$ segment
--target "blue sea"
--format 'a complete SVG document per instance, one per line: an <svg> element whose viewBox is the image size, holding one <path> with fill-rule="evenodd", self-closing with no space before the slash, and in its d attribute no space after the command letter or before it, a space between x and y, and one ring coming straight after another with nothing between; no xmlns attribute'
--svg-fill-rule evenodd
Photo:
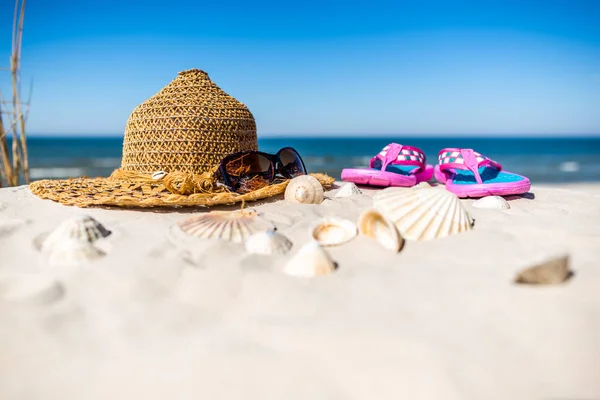
<svg viewBox="0 0 600 400"><path fill-rule="evenodd" d="M457 138L399 137L334 138L305 138L295 137L259 139L259 147L262 151L274 153L282 147L291 146L297 149L302 156L309 172L323 172L339 179L342 169L346 167L367 167L370 158L391 142L416 146L425 152L429 163L436 163L438 151L445 147L471 148L501 163L505 169L529 177L533 183L600 182L600 138ZM122 137L85 138L47 137L30 137L28 141L31 176L32 180L47 178L61 178L85 176L107 176L121 164Z"/></svg>

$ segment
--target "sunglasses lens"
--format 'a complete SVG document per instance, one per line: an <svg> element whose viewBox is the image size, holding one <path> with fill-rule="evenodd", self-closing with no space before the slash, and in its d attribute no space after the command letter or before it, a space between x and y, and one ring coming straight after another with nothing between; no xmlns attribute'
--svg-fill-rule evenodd
<svg viewBox="0 0 600 400"><path fill-rule="evenodd" d="M269 185L274 178L274 168L271 161L265 156L259 153L251 152L236 155L224 161L224 169L234 190L239 193L247 193Z"/></svg>
<svg viewBox="0 0 600 400"><path fill-rule="evenodd" d="M284 149L279 153L279 157L283 171L288 174L290 178L306 174L306 170L299 154L295 151L291 149Z"/></svg>

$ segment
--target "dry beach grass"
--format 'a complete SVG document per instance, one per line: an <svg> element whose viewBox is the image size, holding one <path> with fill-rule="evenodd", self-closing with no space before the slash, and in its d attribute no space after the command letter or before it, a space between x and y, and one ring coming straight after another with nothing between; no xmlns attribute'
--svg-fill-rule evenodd
<svg viewBox="0 0 600 400"><path fill-rule="evenodd" d="M21 177L26 184L30 182L26 132L25 126L29 102L22 101L21 90L21 56L24 15L26 0L16 0L13 19L12 42L12 50L10 55L11 97L10 101L5 100L0 90L0 156L2 160L0 171L0 185L15 186L19 184ZM12 134L12 148L9 152L7 136Z"/></svg>

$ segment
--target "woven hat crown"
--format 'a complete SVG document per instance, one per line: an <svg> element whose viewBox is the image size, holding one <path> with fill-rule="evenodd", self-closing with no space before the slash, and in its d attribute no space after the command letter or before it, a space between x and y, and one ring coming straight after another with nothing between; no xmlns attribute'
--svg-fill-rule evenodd
<svg viewBox="0 0 600 400"><path fill-rule="evenodd" d="M197 174L208 171L217 166L223 157L234 152L258 149L255 119L246 106L219 88L204 71L193 69L181 72L175 79L156 94L135 108L127 122L125 131L121 169L139 173L152 173L160 170L168 172L179 171Z"/></svg>

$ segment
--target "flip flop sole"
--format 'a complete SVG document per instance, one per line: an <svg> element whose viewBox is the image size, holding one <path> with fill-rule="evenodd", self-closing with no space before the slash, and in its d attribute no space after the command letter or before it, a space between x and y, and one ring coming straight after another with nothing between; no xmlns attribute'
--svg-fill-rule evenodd
<svg viewBox="0 0 600 400"><path fill-rule="evenodd" d="M522 181L504 184L500 183L494 184L475 184L471 185L457 184L453 184L451 180L446 183L446 187L447 189L461 198L476 198L488 196L499 196L518 195L526 193L530 190L531 186L530 182L527 178Z"/></svg>
<svg viewBox="0 0 600 400"><path fill-rule="evenodd" d="M367 169L344 169L342 172L341 177L343 181L353 182L359 184L364 185L384 187L392 186L407 187L413 186L417 183L415 175L402 175L394 173L377 170Z"/></svg>
<svg viewBox="0 0 600 400"><path fill-rule="evenodd" d="M520 175L512 173L512 175L519 176L521 179L517 181L502 183L464 184L454 184L452 178L448 178L444 173L439 170L438 166L435 167L435 179L446 185L446 189L461 198L476 198L488 196L500 196L517 195L527 193L531 187L531 183L529 179Z"/></svg>
<svg viewBox="0 0 600 400"><path fill-rule="evenodd" d="M427 165L424 171L413 175L404 175L396 173L371 169L351 168L343 169L341 175L342 180L358 184L371 186L386 187L392 186L397 187L411 187L420 182L430 180L433 176L434 171L432 165Z"/></svg>

